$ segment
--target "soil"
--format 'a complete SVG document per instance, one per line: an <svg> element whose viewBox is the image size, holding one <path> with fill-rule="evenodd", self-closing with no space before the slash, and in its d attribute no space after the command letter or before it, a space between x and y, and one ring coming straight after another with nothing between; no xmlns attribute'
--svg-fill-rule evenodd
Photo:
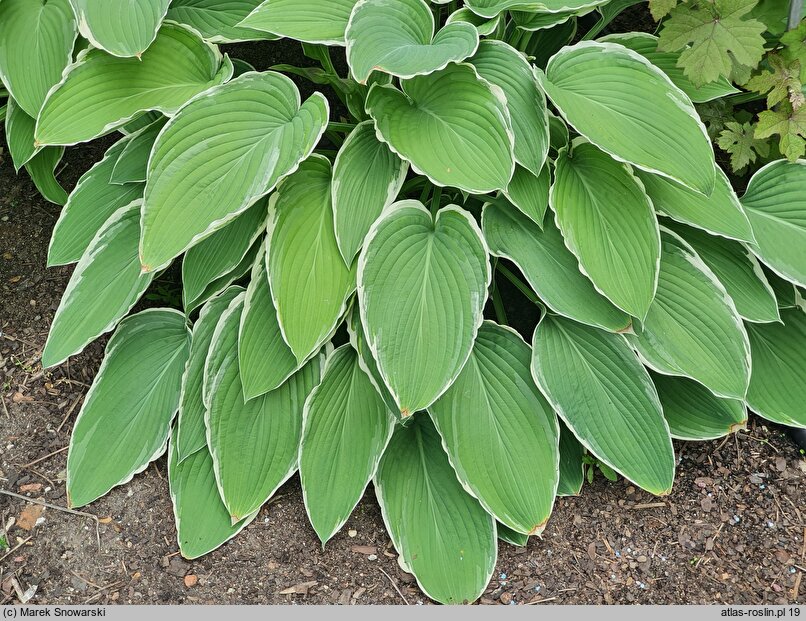
<svg viewBox="0 0 806 621"><path fill-rule="evenodd" d="M96 519L58 509L66 504L63 478L70 431L103 354L104 337L58 368L43 373L39 358L53 315L72 268L45 269L48 240L60 209L42 200L24 173L16 177L8 157L0 153L0 534L5 526L10 551L0 553L0 603L16 603L22 597L39 604L181 603L254 604L407 604L431 603L418 589L413 577L400 570L371 488L341 532L323 549L306 517L298 479L291 479L240 535L210 555L190 563L178 554L164 456L131 482L84 509ZM800 585L806 566L806 524L802 510L806 505L806 459L780 430L752 417L747 431L716 442L676 444L680 466L673 494L656 499L622 480L611 484L599 475L578 497L559 499L545 534L521 549L502 542L494 578L480 601L486 604L721 604L783 604L803 601L806 584ZM103 152L110 140L68 150L59 176L68 190ZM54 506L40 511L35 499Z"/></svg>

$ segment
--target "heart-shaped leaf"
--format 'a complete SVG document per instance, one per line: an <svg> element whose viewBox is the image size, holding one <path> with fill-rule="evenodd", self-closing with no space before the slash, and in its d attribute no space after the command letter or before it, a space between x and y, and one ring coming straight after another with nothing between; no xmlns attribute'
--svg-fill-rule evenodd
<svg viewBox="0 0 806 621"><path fill-rule="evenodd" d="M102 49L115 56L122 57L140 56L154 40L161 23L166 14L171 0L152 0L145 2L138 0L70 0L78 20L80 33L95 47Z"/></svg>

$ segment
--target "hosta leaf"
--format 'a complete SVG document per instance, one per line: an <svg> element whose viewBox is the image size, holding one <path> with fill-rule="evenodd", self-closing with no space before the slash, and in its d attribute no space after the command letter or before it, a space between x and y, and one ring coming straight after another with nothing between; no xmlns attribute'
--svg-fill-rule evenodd
<svg viewBox="0 0 806 621"><path fill-rule="evenodd" d="M449 64L461 61L474 54L479 44L479 33L473 25L461 21L448 24L435 34L434 17L426 0L362 0L355 5L346 30L347 59L353 78L364 85L373 71L378 71L405 79L429 74L444 68Z"/></svg>
<svg viewBox="0 0 806 621"><path fill-rule="evenodd" d="M270 200L266 262L272 297L283 337L300 364L307 359L328 340L343 316L348 299L355 289L355 267L347 268L340 255L334 230L331 202L331 165L326 158L316 155L303 162L298 171L283 182Z"/></svg>
<svg viewBox="0 0 806 621"><path fill-rule="evenodd" d="M359 259L358 288L361 317L368 343L385 383L394 397L404 417L429 406L452 384L467 360L483 317L482 313L491 276L487 250L478 226L468 213L455 206L444 208L437 213L436 220L418 201L404 201L395 204L373 225Z"/></svg>
<svg viewBox="0 0 806 621"><path fill-rule="evenodd" d="M458 479L498 521L522 534L533 535L542 533L552 509L559 479L559 432L554 412L535 386L530 373L531 349L513 330L488 321L482 324L469 359L454 384L428 409Z"/></svg>
<svg viewBox="0 0 806 621"><path fill-rule="evenodd" d="M506 209L499 205L488 204L483 209L482 224L485 238L492 254L509 259L517 265L541 300L555 312L586 324L596 326L614 332L629 330L632 321L629 316L615 307L603 296L597 292L590 281L580 271L576 257L565 247L562 236L551 218L547 219L542 231L530 220L513 209Z"/></svg>
<svg viewBox="0 0 806 621"><path fill-rule="evenodd" d="M486 17L493 17L506 10L539 11L551 13L557 13L571 11L575 11L586 8L591 8L603 3L607 0L466 0L465 5L479 15Z"/></svg>
<svg viewBox="0 0 806 621"><path fill-rule="evenodd" d="M596 288L618 307L636 317L644 318L653 299L657 285L660 244L658 225L651 203L640 183L627 167L589 143L577 143L559 153L556 163L555 181L551 189L550 203L556 214L556 220L568 247L579 260L582 271L590 278Z"/></svg>
<svg viewBox="0 0 806 621"><path fill-rule="evenodd" d="M0 10L0 78L16 102L31 118L36 118L49 91L61 79L63 70L70 64L75 40L77 35L75 18L68 0L51 0L47 2L36 2L29 0L3 0Z"/></svg>
<svg viewBox="0 0 806 621"><path fill-rule="evenodd" d="M672 81L679 88L695 103L703 103L740 92L724 77L720 75L716 81L706 83L698 87L686 76L682 67L678 66L681 52L658 52L658 38L651 34L640 32L623 33L611 34L601 38L600 42L610 42L622 45L638 53L663 71Z"/></svg>
<svg viewBox="0 0 806 621"><path fill-rule="evenodd" d="M747 321L765 323L780 320L775 295L757 259L745 245L737 241L709 235L699 230L677 225L673 227L693 248L703 261L714 273L734 302L741 317Z"/></svg>
<svg viewBox="0 0 806 621"><path fill-rule="evenodd" d="M446 24L450 24L456 22L466 22L475 26L480 36L491 36L497 30L501 23L501 15L489 19L480 16L466 8L460 8L447 17Z"/></svg>
<svg viewBox="0 0 806 621"><path fill-rule="evenodd" d="M285 382L300 366L291 350L284 341L271 296L265 262L265 248L262 248L254 263L251 278L246 295L239 330L238 344L239 352L239 366L245 399L248 400L275 389Z"/></svg>
<svg viewBox="0 0 806 621"><path fill-rule="evenodd" d="M751 409L764 418L785 425L806 428L806 384L803 380L803 371L806 366L806 313L803 306L781 312L783 324L752 324L747 327L750 339L753 361L753 372L747 396L747 403Z"/></svg>
<svg viewBox="0 0 806 621"><path fill-rule="evenodd" d="M802 300L799 292L796 286L791 282L780 277L764 264L762 263L762 269L775 294L779 310L798 308Z"/></svg>
<svg viewBox="0 0 806 621"><path fill-rule="evenodd" d="M630 340L642 358L655 370L665 374L689 377L701 383L719 396L743 399L750 379L750 351L747 335L733 301L712 271L682 239L666 230L662 236L662 251L658 291L649 312Z"/></svg>
<svg viewBox="0 0 806 621"><path fill-rule="evenodd" d="M233 71L228 58L222 62L221 56L215 48L202 41L195 32L174 24L164 24L154 42L140 59L114 57L98 49L90 49L82 53L58 85L50 92L39 116L36 129L36 138L41 144L70 145L91 140L125 124L143 111L152 110L172 114L191 97L228 79Z"/></svg>
<svg viewBox="0 0 806 621"><path fill-rule="evenodd" d="M521 166L516 166L515 172L510 183L504 192L507 199L522 212L538 225L542 230L546 211L548 207L551 178L549 167L545 166L537 176Z"/></svg>
<svg viewBox="0 0 806 621"><path fill-rule="evenodd" d="M391 437L394 420L366 373L360 367L358 353L348 344L333 351L327 361L321 383L312 392L305 403L302 439L299 456L300 477L306 509L312 525L324 544L342 527L363 495L367 485L374 475L383 452Z"/></svg>
<svg viewBox="0 0 806 621"><path fill-rule="evenodd" d="M522 54L512 47L501 41L489 40L480 43L477 52L469 61L476 69L481 77L500 88L505 95L514 133L514 154L517 162L535 175L539 175L547 157L549 145L548 119L545 95L538 86L530 64Z"/></svg>
<svg viewBox="0 0 806 621"><path fill-rule="evenodd" d="M91 341L114 328L121 318L132 308L153 279L153 274L141 274L137 255L137 241L139 237L139 223L140 203L139 199L112 214L96 234L75 268L56 312L42 356L43 367L56 366L72 355L79 352Z"/></svg>
<svg viewBox="0 0 806 621"><path fill-rule="evenodd" d="M806 286L806 160L791 162L779 160L766 165L753 176L745 194L741 200L753 227L756 245L752 247L755 253L778 274L800 286Z"/></svg>
<svg viewBox="0 0 806 621"><path fill-rule="evenodd" d="M617 159L633 164L641 169L668 177L708 196L714 189L715 169L713 150L707 134L689 98L659 69L642 56L620 45L585 41L563 48L549 60L545 74L538 72L539 81L567 122L593 143Z"/></svg>
<svg viewBox="0 0 806 621"><path fill-rule="evenodd" d="M111 183L110 179L115 163L125 147L125 140L121 140L108 149L103 158L81 177L67 201L53 230L48 253L48 266L61 265L75 262L80 259L98 231L113 213L142 197L144 184L135 183L120 185Z"/></svg>
<svg viewBox="0 0 806 621"><path fill-rule="evenodd" d="M534 334L532 373L539 387L574 434L597 458L642 488L654 494L665 494L670 491L674 479L675 459L668 427L664 419L656 391L648 374L622 337L556 317L545 316Z"/></svg>
<svg viewBox="0 0 806 621"><path fill-rule="evenodd" d="M659 176L640 171L636 172L653 204L658 212L675 220L704 230L710 233L742 241L750 241L754 239L749 220L726 175L721 169L717 169L716 181L713 193L707 197L675 182Z"/></svg>
<svg viewBox="0 0 806 621"><path fill-rule="evenodd" d="M220 353L213 367L207 366L209 405L204 421L208 430L208 441L220 494L234 523L257 511L297 469L297 459L302 427L302 416L305 399L319 381L321 361L315 358L278 389L246 402L244 400L238 365L237 341L244 296L238 296L221 317L210 348Z"/></svg>
<svg viewBox="0 0 806 621"><path fill-rule="evenodd" d="M653 375L653 380L659 395L665 417L669 425L672 437L677 439L697 441L720 438L745 427L747 415L743 401L717 397L701 384L686 378L658 375Z"/></svg>
<svg viewBox="0 0 806 621"><path fill-rule="evenodd" d="M56 168L63 157L64 147L50 147L42 150L29 160L24 167L43 198L58 205L65 205L68 199L68 195L56 178Z"/></svg>
<svg viewBox="0 0 806 621"><path fill-rule="evenodd" d="M181 462L177 454L174 434L171 439L168 463L168 476L177 532L177 538L182 557L189 559L194 559L202 556L217 548L236 535L254 518L256 514L234 525L219 495L215 479L212 459L206 446Z"/></svg>
<svg viewBox="0 0 806 621"><path fill-rule="evenodd" d="M573 433L564 423L560 420L560 437L559 444L560 466L559 484L557 491L557 496L575 496L580 494L584 481L584 467L583 458L585 454L585 449Z"/></svg>
<svg viewBox="0 0 806 621"><path fill-rule="evenodd" d="M70 443L67 465L67 492L69 505L73 507L83 506L102 496L115 486L125 483L165 451L172 419L179 404L181 380L190 345L190 336L183 314L171 310L151 309L124 320L107 345L105 357L76 421Z"/></svg>
<svg viewBox="0 0 806 621"><path fill-rule="evenodd" d="M217 43L229 43L270 38L275 38L258 30L237 25L261 4L261 0L228 0L224 2L220 0L172 0L167 14L167 18L190 26L200 32L206 40Z"/></svg>
<svg viewBox="0 0 806 621"><path fill-rule="evenodd" d="M410 161L415 170L427 176L438 185L456 187L471 193L483 193L506 189L514 172L513 137L508 113L500 90L479 79L473 67L463 65L452 65L441 71L427 76L421 76L402 82L402 92L389 85L373 84L367 99L366 110L373 117L380 138L402 157ZM444 145L435 149L432 145Z"/></svg>
<svg viewBox="0 0 806 621"><path fill-rule="evenodd" d="M517 547L524 547L528 545L529 535L525 535L517 532L511 529L505 525L500 523L496 524L498 539Z"/></svg>
<svg viewBox="0 0 806 621"><path fill-rule="evenodd" d="M344 33L356 0L266 0L238 25L274 34L278 36L291 38L310 43L319 43L327 45L344 45Z"/></svg>
<svg viewBox="0 0 806 621"><path fill-rule="evenodd" d="M234 269L244 258L254 243L265 230L267 215L266 200L261 200L225 226L190 249L183 258L182 269L183 299L186 310L202 295L209 284Z"/></svg>
<svg viewBox="0 0 806 621"><path fill-rule="evenodd" d="M420 587L428 597L445 604L460 604L475 601L485 589L492 575L497 556L495 522L476 500L461 487L442 448L439 435L428 416L422 412L406 427L398 426L380 463L375 479L375 487L386 527L397 551L414 574Z"/></svg>
<svg viewBox="0 0 806 621"><path fill-rule="evenodd" d="M110 183L121 184L135 182L145 182L147 177L147 170L148 160L156 138L165 123L165 119L160 119L130 135L126 140L125 146L113 168Z"/></svg>
<svg viewBox="0 0 806 621"><path fill-rule="evenodd" d="M170 0L152 0L145 2L138 0L70 0L77 17L80 32L94 47L102 49L115 56L122 57L140 56L154 40L161 23L167 11Z"/></svg>
<svg viewBox="0 0 806 621"><path fill-rule="evenodd" d="M567 11L547 13L542 12L512 11L511 15L518 29L533 32L540 30L547 29L566 22L570 19L578 15L578 11Z"/></svg>
<svg viewBox="0 0 806 621"><path fill-rule="evenodd" d="M311 153L325 128L329 112L327 100L317 92L301 106L299 91L290 79L277 73L246 74L193 100L168 123L155 144L149 164L149 180L146 186L143 219L142 260L149 272L157 269L246 210L256 199L272 190L280 179L292 172ZM193 148L203 143L204 149Z"/></svg>
<svg viewBox="0 0 806 621"><path fill-rule="evenodd" d="M377 139L372 121L367 121L358 125L348 137L336 158L333 173L332 196L335 232L341 254L346 264L351 265L362 246L369 228L387 206L395 201L408 172L408 164L390 151L387 145Z"/></svg>
<svg viewBox="0 0 806 621"><path fill-rule="evenodd" d="M40 151L41 147L35 145L34 135L35 119L29 116L19 105L14 102L13 98L8 99L5 121L5 137L14 167L17 172Z"/></svg>
<svg viewBox="0 0 806 621"><path fill-rule="evenodd" d="M178 462L182 462L197 451L206 447L206 431L204 423L205 407L202 397L205 364L214 332L221 316L235 297L243 292L242 287L231 287L220 295L212 299L205 304L193 327L190 353L183 378L174 448Z"/></svg>
<svg viewBox="0 0 806 621"><path fill-rule="evenodd" d="M194 300L188 302L185 308L186 315L190 315L194 310L203 304L208 300L222 292L228 287L245 276L250 273L258 256L263 249L264 239L259 239L251 245L242 259L236 266L221 276L210 282L204 289Z"/></svg>
<svg viewBox="0 0 806 621"><path fill-rule="evenodd" d="M359 355L359 364L384 402L388 410L394 414L399 420L400 414L394 398L385 384L368 344L360 318L360 314L357 307L353 306L346 321L350 343Z"/></svg>

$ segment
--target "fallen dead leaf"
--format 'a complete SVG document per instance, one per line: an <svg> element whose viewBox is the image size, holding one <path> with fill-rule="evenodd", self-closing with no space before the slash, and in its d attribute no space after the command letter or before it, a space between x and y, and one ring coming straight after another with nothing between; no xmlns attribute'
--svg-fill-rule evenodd
<svg viewBox="0 0 806 621"><path fill-rule="evenodd" d="M300 583L279 592L279 594L284 595L299 594L303 595L307 595L310 589L319 583L316 581L310 581L308 582Z"/></svg>
<svg viewBox="0 0 806 621"><path fill-rule="evenodd" d="M26 505L21 512L17 519L16 524L18 527L28 531L32 530L36 523L43 513L44 507L38 504L36 505Z"/></svg>

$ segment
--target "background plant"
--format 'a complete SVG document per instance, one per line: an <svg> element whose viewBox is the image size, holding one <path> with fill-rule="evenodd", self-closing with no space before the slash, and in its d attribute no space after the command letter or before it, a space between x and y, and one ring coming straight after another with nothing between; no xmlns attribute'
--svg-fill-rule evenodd
<svg viewBox="0 0 806 621"><path fill-rule="evenodd" d="M699 36L668 44L683 17L704 22L703 12L726 11L728 33L747 27L754 42L761 26L745 24L752 6L702 3L651 8L670 13L659 38L645 33L601 33L630 0L470 0L460 3L417 0L177 0L152 3L153 12L127 14L129 3L86 0L1 0L0 5L0 76L7 90L6 137L14 166L26 169L48 200L65 204L48 249L50 265L77 263L42 354L43 367L58 365L103 334L115 331L74 428L66 470L69 504L85 506L134 476L166 451L180 550L188 559L204 555L237 534L298 469L308 517L324 544L343 526L371 480L402 566L413 572L425 593L441 602L474 601L484 589L496 564L497 538L519 545L545 528L556 495L579 494L585 472L619 473L652 494L668 494L675 475L672 439L701 440L727 435L746 424L748 408L776 423L804 427L806 316L800 288L806 285L806 166L780 158L755 171L741 200L714 159L713 147L695 104L736 102L738 78L748 75L774 106L793 104L794 82L753 73L753 62L785 56L750 43L737 48L722 34L711 43L724 51L703 76L692 72L692 58L701 58ZM222 52L217 44L281 38L298 40L318 68L281 65L263 73ZM66 147L107 135L121 136L67 196L53 175ZM181 260L181 303L165 272ZM290 75L322 87L304 100ZM151 308L129 315L142 298L182 308Z"/></svg>

